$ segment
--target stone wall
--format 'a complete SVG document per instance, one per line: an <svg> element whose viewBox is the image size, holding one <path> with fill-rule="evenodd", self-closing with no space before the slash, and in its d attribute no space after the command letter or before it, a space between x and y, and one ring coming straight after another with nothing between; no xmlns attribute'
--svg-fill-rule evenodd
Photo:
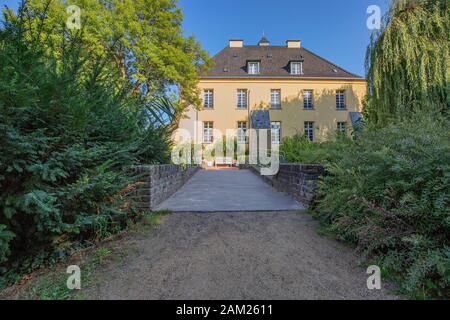
<svg viewBox="0 0 450 320"><path fill-rule="evenodd" d="M140 166L135 168L135 173L139 174L139 180L135 195L135 199L140 209L145 210L154 210L158 205L171 196L177 191L199 170L199 166L187 166L183 167L179 165L167 164L169 165L158 165Z"/></svg>
<svg viewBox="0 0 450 320"><path fill-rule="evenodd" d="M277 190L288 194L301 203L307 205L311 203L315 196L318 178L326 171L322 165L285 164L280 164L279 172L274 176L260 176L264 181L272 186ZM241 168L250 170L256 174L260 175L259 167L250 165L246 165Z"/></svg>
<svg viewBox="0 0 450 320"><path fill-rule="evenodd" d="M307 205L311 203L315 196L317 186L317 182L320 176L324 173L325 169L322 165L285 164L280 164L280 168L278 174L274 177L272 185L276 189L290 195L295 199L300 202Z"/></svg>

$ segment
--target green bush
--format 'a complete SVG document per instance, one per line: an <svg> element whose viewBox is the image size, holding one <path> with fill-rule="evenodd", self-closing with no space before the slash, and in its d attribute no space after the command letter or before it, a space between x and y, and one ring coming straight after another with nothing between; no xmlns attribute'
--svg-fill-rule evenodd
<svg viewBox="0 0 450 320"><path fill-rule="evenodd" d="M332 160L333 160L345 151L346 146L352 144L352 139L345 134L341 133L337 133L329 136L327 141L322 143L310 141L308 138L301 134L297 134L292 137L287 137L283 139L283 142L280 147L280 154L284 161L290 163L315 164L325 164Z"/></svg>
<svg viewBox="0 0 450 320"><path fill-rule="evenodd" d="M0 33L0 285L16 279L16 273L28 272L46 262L58 260L68 254L80 243L108 236L126 226L127 220L136 218L137 213L129 196L128 188L136 179L127 172L132 165L167 162L169 153L165 137L165 127L153 123L149 113L145 111L138 96L130 94L125 83L117 75L117 70L106 68L101 57L90 54L79 35L66 34L63 43L53 43L50 37L44 37L27 28L26 21L6 22ZM43 48L60 46L65 48L57 52ZM37 42L40 36L50 42L46 43Z"/></svg>
<svg viewBox="0 0 450 320"><path fill-rule="evenodd" d="M10 254L9 243L14 237L14 233L11 232L7 230L5 225L0 225L0 263L1 263L7 260L8 255Z"/></svg>
<svg viewBox="0 0 450 320"><path fill-rule="evenodd" d="M280 155L284 161L291 163L303 163L307 164L316 163L323 163L325 159L326 155L324 148L322 147L320 143L311 141L306 137L302 134L297 133L294 137L288 137L284 138L280 147Z"/></svg>
<svg viewBox="0 0 450 320"><path fill-rule="evenodd" d="M417 298L431 297L449 298L450 276L450 129L448 119L434 120L423 116L397 124L393 124L381 129L373 130L369 128L363 132L355 142L337 141L337 145L341 144L342 152L331 154L327 165L328 174L320 180L319 200L313 208L323 225L343 240L355 243L368 259L373 260L400 282L402 291Z"/></svg>

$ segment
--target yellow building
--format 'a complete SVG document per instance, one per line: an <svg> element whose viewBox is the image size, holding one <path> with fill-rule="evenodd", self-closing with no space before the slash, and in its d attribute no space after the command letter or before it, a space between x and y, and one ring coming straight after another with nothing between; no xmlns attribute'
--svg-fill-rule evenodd
<svg viewBox="0 0 450 320"><path fill-rule="evenodd" d="M224 136L227 130L232 130L240 143L248 143L249 137L248 129L271 128L272 143L278 143L285 137L299 133L303 133L313 141L323 141L329 134L339 130L350 130L362 109L362 102L366 93L366 80L347 71L304 48L299 40L288 40L285 46L272 46L264 36L257 45L244 45L243 40L230 40L229 45L213 58L215 65L205 76L201 77L199 84L204 104L199 111L192 107L181 122L174 140L180 142L188 136L192 142L200 144L211 144L220 136Z"/></svg>

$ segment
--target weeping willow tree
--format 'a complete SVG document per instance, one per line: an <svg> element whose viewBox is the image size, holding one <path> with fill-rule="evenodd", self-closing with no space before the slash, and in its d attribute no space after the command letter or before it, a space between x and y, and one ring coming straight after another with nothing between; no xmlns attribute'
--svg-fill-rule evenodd
<svg viewBox="0 0 450 320"><path fill-rule="evenodd" d="M378 125L382 125L393 119L402 119L420 111L432 113L448 113L447 92L447 87L449 31L449 18L447 4L447 0L392 0L390 8L383 19L382 28L373 34L366 55L366 65L369 93L364 116L371 122Z"/></svg>

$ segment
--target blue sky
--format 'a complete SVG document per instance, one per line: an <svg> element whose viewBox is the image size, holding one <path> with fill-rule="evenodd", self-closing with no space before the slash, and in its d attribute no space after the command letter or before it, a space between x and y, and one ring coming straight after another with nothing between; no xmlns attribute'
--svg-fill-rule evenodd
<svg viewBox="0 0 450 320"><path fill-rule="evenodd" d="M267 38L275 45L284 45L286 39L301 39L303 46L342 67L361 76L365 75L364 63L366 48L369 42L370 32L365 24L369 16L366 12L369 5L378 5L384 13L388 6L388 0L243 0L178 0L185 16L184 27L187 34L194 34L206 50L212 54L216 54L227 45L227 41L234 38L243 39L246 44L256 44L264 31Z"/></svg>
<svg viewBox="0 0 450 320"><path fill-rule="evenodd" d="M213 55L217 53L227 45L228 39L237 38L244 39L246 44L254 44L258 42L264 31L267 38L275 45L283 45L287 39L301 39L303 46L344 68L363 77L365 73L364 67L365 51L369 41L370 31L366 26L368 15L366 11L369 5L379 5L383 13L387 8L389 0L240 0L179 0L179 4L184 13L184 28L186 36L193 34L202 44L203 48ZM5 5L14 7L18 1L14 0L0 0L1 8Z"/></svg>

